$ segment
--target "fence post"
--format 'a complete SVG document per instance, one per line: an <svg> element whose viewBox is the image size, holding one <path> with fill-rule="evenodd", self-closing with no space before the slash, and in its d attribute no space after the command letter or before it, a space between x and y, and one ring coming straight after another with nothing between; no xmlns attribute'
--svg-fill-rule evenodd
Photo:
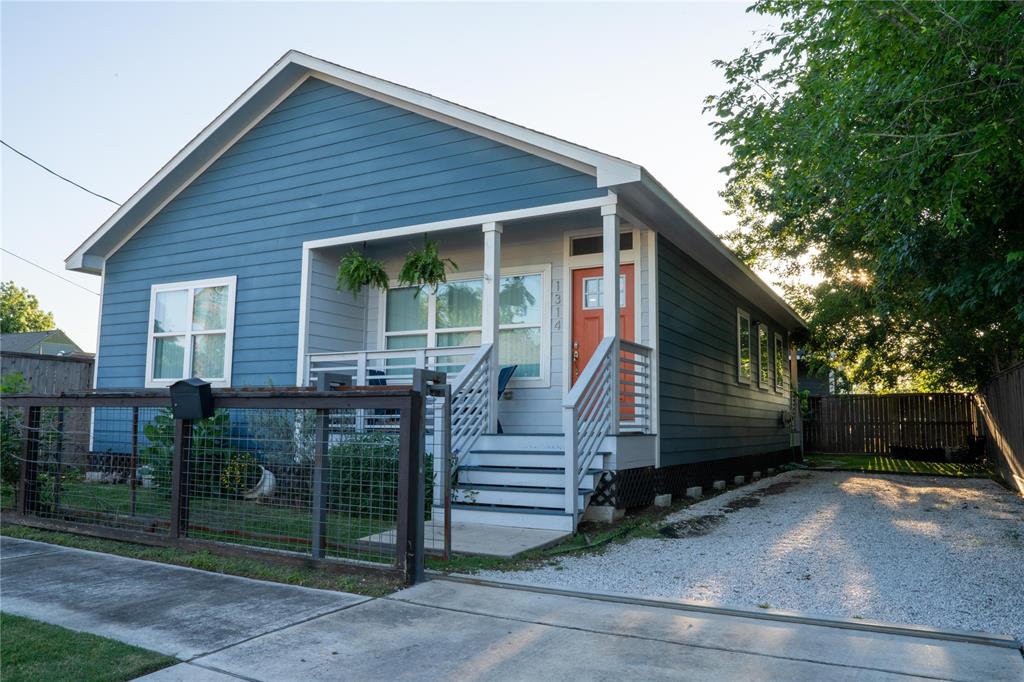
<svg viewBox="0 0 1024 682"><path fill-rule="evenodd" d="M137 509L137 484L138 458L138 441L139 419L139 410L138 406L132 406L132 424L131 451L129 468L130 502L130 516L135 517Z"/></svg>
<svg viewBox="0 0 1024 682"><path fill-rule="evenodd" d="M406 584L414 584L423 578L422 526L423 504L423 447L421 423L423 418L424 404L422 395L416 391L411 391L406 407L400 408L399 477L398 504L398 519L396 535L396 565L403 572Z"/></svg>
<svg viewBox="0 0 1024 682"><path fill-rule="evenodd" d="M36 513L38 509L38 433L40 422L41 408L37 406L31 406L26 409L25 434L22 444L22 456L20 464L18 499L18 512L22 514Z"/></svg>
<svg viewBox="0 0 1024 682"><path fill-rule="evenodd" d="M318 409L316 413L317 417L317 442L313 470L311 513L312 517L311 530L311 555L313 559L323 559L325 555L327 518L328 480L324 473L328 458L328 424L329 414L327 409Z"/></svg>
<svg viewBox="0 0 1024 682"><path fill-rule="evenodd" d="M174 448L172 462L171 512L170 533L172 538L178 538L187 534L189 507L188 483L191 454L191 444L192 420L175 419L175 429Z"/></svg>

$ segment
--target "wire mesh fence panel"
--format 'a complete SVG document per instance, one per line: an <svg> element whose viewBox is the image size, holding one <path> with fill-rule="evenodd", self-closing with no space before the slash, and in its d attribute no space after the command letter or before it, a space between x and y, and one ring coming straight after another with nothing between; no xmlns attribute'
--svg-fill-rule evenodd
<svg viewBox="0 0 1024 682"><path fill-rule="evenodd" d="M152 409L129 407L92 408L72 405L4 409L4 438L16 437L18 442L8 450L8 442L4 443L5 459L9 451L18 460L19 478L26 467L31 470L31 478L24 491L24 510L41 518L95 526L164 534L169 528L171 506L169 480L171 453L148 439L157 412Z"/></svg>
<svg viewBox="0 0 1024 682"><path fill-rule="evenodd" d="M147 394L139 405L131 404L132 396L106 397L21 396L7 401L3 409L4 508L16 507L22 515L56 522L162 536L164 542L193 541L234 545L320 559L344 559L408 569L411 548L421 528L410 529L409 505L422 504L425 520L432 517L436 497L433 455L421 448L422 401L410 390L383 389L343 395L295 391L290 394L261 395L255 391L215 394L213 416L202 420L175 419L163 398ZM425 474L422 495L416 493L416 464L422 461Z"/></svg>

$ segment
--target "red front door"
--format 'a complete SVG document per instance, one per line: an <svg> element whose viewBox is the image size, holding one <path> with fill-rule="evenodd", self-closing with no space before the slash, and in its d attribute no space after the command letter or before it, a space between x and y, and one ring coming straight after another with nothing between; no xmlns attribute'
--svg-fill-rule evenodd
<svg viewBox="0 0 1024 682"><path fill-rule="evenodd" d="M573 270L572 297L572 348L571 384L575 382L586 366L604 335L603 324L603 267ZM621 264L620 269L620 337L626 340L634 340L635 319L634 314L634 264Z"/></svg>

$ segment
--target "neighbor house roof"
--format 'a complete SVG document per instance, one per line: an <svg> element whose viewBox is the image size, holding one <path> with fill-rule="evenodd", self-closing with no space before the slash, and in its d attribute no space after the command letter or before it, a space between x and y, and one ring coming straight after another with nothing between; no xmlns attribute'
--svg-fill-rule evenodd
<svg viewBox="0 0 1024 682"><path fill-rule="evenodd" d="M40 344L47 342L63 346L72 346L75 352L82 352L80 348L60 329L53 330L0 334L0 351L7 352L36 352Z"/></svg>
<svg viewBox="0 0 1024 682"><path fill-rule="evenodd" d="M353 91L512 146L594 176L598 186L616 192L650 224L766 312L794 327L805 326L798 314L640 165L488 115L426 93L375 77L293 50L289 51L162 168L91 235L66 260L67 269L101 274L104 261L245 133L310 74Z"/></svg>

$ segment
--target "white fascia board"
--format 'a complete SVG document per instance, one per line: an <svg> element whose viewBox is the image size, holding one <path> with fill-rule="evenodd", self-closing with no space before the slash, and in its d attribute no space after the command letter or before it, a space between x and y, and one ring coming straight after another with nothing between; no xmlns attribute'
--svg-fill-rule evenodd
<svg viewBox="0 0 1024 682"><path fill-rule="evenodd" d="M704 240L712 246L759 289L785 312L798 327L807 328L807 323L782 297L755 273L705 225L677 199L654 177L644 170L642 184L664 204L680 217Z"/></svg>
<svg viewBox="0 0 1024 682"><path fill-rule="evenodd" d="M640 166L488 115L428 94L331 63L294 50L288 52L182 149L119 208L65 260L65 267L70 270L97 273L100 266L86 260L90 255L105 260L131 235L153 216L152 210L126 224L127 217L152 192L160 192L158 206L181 191L194 174L170 187L162 187L183 163L229 123L241 130L260 118L261 114L248 121L231 121L242 109L287 70L295 73L289 80L291 88L310 75L353 90L365 95L467 130L596 176L597 184L602 187L642 180L642 170ZM101 254L89 252L114 228L123 234L114 249ZM207 162L223 153L223 147L206 152ZM277 89L286 92L289 86L277 82ZM233 142L237 136L228 131L227 139Z"/></svg>

